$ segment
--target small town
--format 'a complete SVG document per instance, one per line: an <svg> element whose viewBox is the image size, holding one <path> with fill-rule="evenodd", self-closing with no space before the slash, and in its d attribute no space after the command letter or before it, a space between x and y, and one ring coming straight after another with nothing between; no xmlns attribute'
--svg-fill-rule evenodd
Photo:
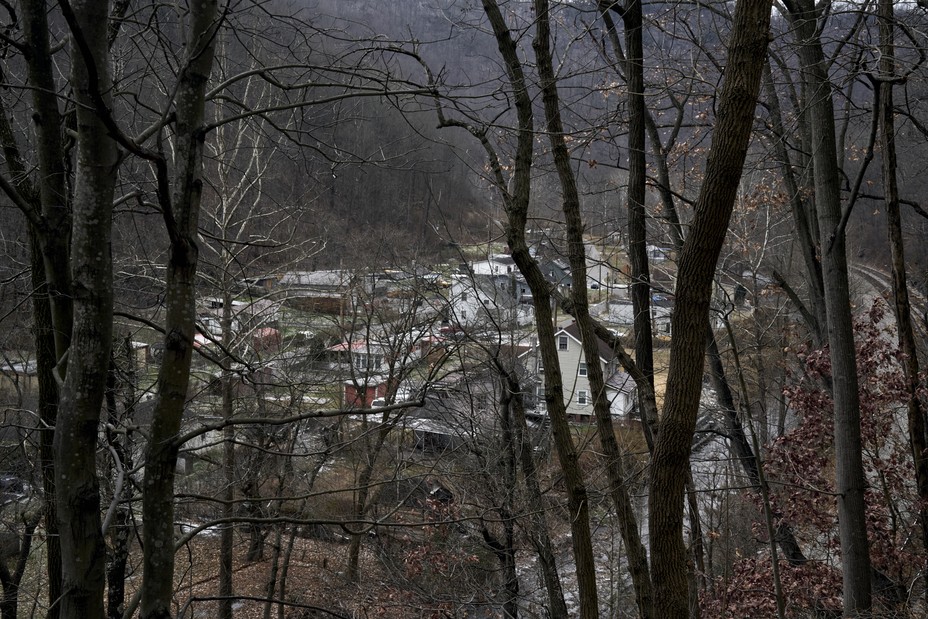
<svg viewBox="0 0 928 619"><path fill-rule="evenodd" d="M928 215L924 202L928 148L928 4L894 2L549 0L210 0L169 3L17 0L3 3L0 73L0 619L914 619L928 616Z"/></svg>

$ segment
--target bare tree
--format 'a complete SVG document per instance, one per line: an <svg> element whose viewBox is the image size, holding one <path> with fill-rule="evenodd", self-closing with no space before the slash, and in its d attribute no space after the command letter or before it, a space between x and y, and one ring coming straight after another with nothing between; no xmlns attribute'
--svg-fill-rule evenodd
<svg viewBox="0 0 928 619"><path fill-rule="evenodd" d="M698 406L705 352L705 336L708 326L711 285L735 198L751 132L766 50L770 13L765 3L741 0L736 6L726 72L719 99L719 109L706 171L688 236L679 263L672 327L674 335L671 346L671 358L663 414L660 420L652 460L649 512L652 570L657 616L685 618L689 615L686 550L682 538L682 510L683 488Z"/></svg>
<svg viewBox="0 0 928 619"><path fill-rule="evenodd" d="M880 0L878 7L880 50L879 73L872 78L879 97L878 102L880 125L879 141L882 154L882 180L887 216L887 224L891 253L892 287L899 345L904 356L903 365L908 399L906 403L909 441L914 464L916 486L921 505L918 516L924 545L928 551L928 451L924 404L919 391L919 361L911 313L900 212L895 135L894 86L902 79L896 72L894 33L896 29L894 9L892 2ZM924 593L928 601L928 587Z"/></svg>
<svg viewBox="0 0 928 619"><path fill-rule="evenodd" d="M73 201L73 221L70 254L74 319L67 359L67 373L62 387L54 440L57 510L62 553L62 589L61 612L63 617L104 617L103 606L105 545L101 528L99 484L96 469L96 441L109 364L112 338L112 287L111 220L117 161L116 143L98 112L111 104L111 89L107 35L109 4L89 2L70 7L66 2L62 7L72 35L72 68L71 83L75 86L76 122L78 133Z"/></svg>
<svg viewBox="0 0 928 619"><path fill-rule="evenodd" d="M832 91L821 41L817 33L818 9L810 2L800 0L786 5L796 32L810 132L816 206L827 318L829 348L832 362L837 489L844 584L844 613L868 612L871 607L870 562L866 529L864 493L867 485L863 474L860 428L860 412L855 351L851 317L845 237L842 221L842 206Z"/></svg>

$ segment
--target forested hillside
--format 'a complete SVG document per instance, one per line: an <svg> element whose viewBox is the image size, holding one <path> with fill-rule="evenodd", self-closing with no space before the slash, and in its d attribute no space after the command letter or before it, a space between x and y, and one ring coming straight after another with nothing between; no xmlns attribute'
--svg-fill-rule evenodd
<svg viewBox="0 0 928 619"><path fill-rule="evenodd" d="M638 0L209 0L160 4L123 0L21 0L3 3L0 72L0 619L220 617L642 617L923 617L928 611L928 439L924 366L928 325L928 102L928 11L918 2L642 2Z"/></svg>

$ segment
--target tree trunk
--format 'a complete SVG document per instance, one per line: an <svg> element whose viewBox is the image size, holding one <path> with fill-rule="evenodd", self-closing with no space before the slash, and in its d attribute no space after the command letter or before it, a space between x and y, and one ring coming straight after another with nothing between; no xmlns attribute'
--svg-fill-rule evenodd
<svg viewBox="0 0 928 619"><path fill-rule="evenodd" d="M609 492L614 505L622 537L627 549L629 569L633 582L639 614L643 618L653 617L653 603L646 551L640 539L637 522L625 482L625 473L611 418L610 404L607 398L598 342L589 313L586 282L587 276L583 227L577 187L564 137L564 132L560 114L560 105L549 43L550 36L548 15L549 7L545 0L535 0L537 33L533 43L541 85L547 129L562 190L562 206L567 226L568 259L574 284L571 289L574 314L580 331L599 436L609 482ZM643 157L644 139L643 118L639 118L640 148ZM645 342L649 355L651 351L650 337L645 337ZM645 258L644 271L647 272L646 253L642 245L642 253ZM650 336L649 319L646 336ZM643 215L643 199L640 205Z"/></svg>
<svg viewBox="0 0 928 619"><path fill-rule="evenodd" d="M921 382L917 345L915 338L908 292L898 188L893 101L893 89L896 69L893 39L894 25L894 8L891 1L879 0L880 50L879 102L881 123L880 148L882 155L882 174L887 215L887 224L891 255L894 306L899 344L904 357L902 362L908 399L906 403L909 440L915 471L916 487L920 501L919 517L924 547L928 556L928 442L926 438L925 412L919 391ZM928 565L923 565L923 571L928 573ZM928 602L928 588L925 588L925 597Z"/></svg>
<svg viewBox="0 0 928 619"><path fill-rule="evenodd" d="M195 279L198 255L196 237L202 187L201 169L205 91L213 63L215 32L220 23L217 0L205 0L190 6L188 49L188 60L180 76L175 100L176 118L175 187L171 209L163 214L171 243L166 279L165 348L157 383L157 392L148 447L145 456L145 475L143 489L143 542L144 546L141 614L144 619L169 618L173 594L174 557L174 476L179 445L177 441L186 402L195 328ZM160 192L167 192L167 180L162 173L159 182Z"/></svg>
<svg viewBox="0 0 928 619"><path fill-rule="evenodd" d="M145 619L168 619L171 615L170 609L173 596L174 544L174 477L179 446L176 441L180 430L181 418L185 406L194 331L194 289L197 251L192 239L187 238L187 242L172 242L172 251L167 274L168 291L166 321L170 328L165 339L165 349L159 376L149 441L146 451L142 503L144 553L143 558L142 615Z"/></svg>
<svg viewBox="0 0 928 619"><path fill-rule="evenodd" d="M629 162L627 197L629 240L627 251L631 268L631 295L634 315L633 322L635 341L635 364L637 371L633 376L638 386L639 411L643 431L649 450L653 450L653 430L657 420L656 403L654 399L653 362L653 338L651 316L651 293L650 274L647 253L647 234L645 202L647 172L646 167L645 138L647 126L654 124L646 109L644 100L643 27L641 0L630 0L620 9L617 2L600 0L599 7L616 57L624 61L626 85L628 92L629 128L627 149ZM679 225L672 199L665 199L669 192L666 159L659 156L658 167L662 182L661 193L671 220L670 232L675 241L682 245ZM627 51L624 58L610 11L618 12L623 19ZM655 127L653 149L658 152L661 148Z"/></svg>
<svg viewBox="0 0 928 619"><path fill-rule="evenodd" d="M689 616L686 548L682 538L684 485L700 398L712 281L734 203L750 136L768 38L770 5L759 0L741 0L736 6L727 65L719 101L719 110L704 181L696 205L694 218L679 263L672 327L671 359L663 415L659 422L651 468L650 523L652 573L657 617L684 619Z"/></svg>
<svg viewBox="0 0 928 619"><path fill-rule="evenodd" d="M531 452L531 446L516 443L515 416L511 404L511 397L506 388L506 383L504 379L499 405L499 414L501 423L500 454L498 465L503 482L504 496L501 504L497 509L503 530L502 540L491 534L483 522L481 530L484 541L494 553L500 565L503 617L507 619L517 619L519 606L519 582L516 565L514 500L516 496L517 470L517 450L526 448Z"/></svg>
<svg viewBox="0 0 928 619"><path fill-rule="evenodd" d="M484 137L483 144L487 148L497 187L506 205L507 217L506 235L512 257L532 292L538 330L539 348L546 373L546 399L556 451L563 473L571 519L572 543L576 568L579 598L581 602L580 617L592 619L598 617L598 596L589 520L589 503L577 452L567 419L555 341L551 301L548 284L531 254L525 239L527 215L531 186L531 171L534 136L532 102L515 43L495 0L483 0L483 5L493 30L513 90L518 124L518 137L511 193L503 179L499 161Z"/></svg>
<svg viewBox="0 0 928 619"><path fill-rule="evenodd" d="M48 579L48 606L47 619L57 619L60 607L59 603L61 592L61 555L56 500L54 465L54 428L56 428L59 397L59 387L54 374L56 360L54 330L52 315L41 257L35 231L31 229L30 240L32 255L33 313L35 324L35 335L39 396L38 405L41 424L39 454L43 492L45 529L46 535L46 571Z"/></svg>
<svg viewBox="0 0 928 619"><path fill-rule="evenodd" d="M376 465L386 439L396 423L396 419L388 420L388 413L384 413L377 431L373 445L369 443L367 427L367 417L365 416L362 422L365 426L363 433L365 437L365 455L367 459L358 477L353 513L352 515L363 529L357 533L352 533L348 551L348 563L346 571L346 577L349 582L356 583L360 581L360 547L368 529L359 523L366 516L368 509L368 500L372 480Z"/></svg>
<svg viewBox="0 0 928 619"><path fill-rule="evenodd" d="M860 426L860 409L844 233L839 227L841 216L840 178L835 138L835 125L831 85L827 73L822 45L816 29L817 10L810 0L798 0L787 4L796 33L810 130L814 173L815 198L819 229L827 321L827 329L832 369L831 375L834 410L836 485L838 496L839 533L842 556L844 611L846 617L869 612L872 602L871 598L869 545L867 536L864 493L867 486L863 471Z"/></svg>
<svg viewBox="0 0 928 619"><path fill-rule="evenodd" d="M534 506L529 515L528 535L537 555L548 598L548 611L551 619L567 619L568 613L558 571L557 563L548 529L543 503L543 496L539 485L531 441L527 439L527 427L522 390L517 378L500 367L501 372L505 374L504 391L510 398L508 405L512 407L514 441L520 455L520 464L525 482L529 505Z"/></svg>
<svg viewBox="0 0 928 619"><path fill-rule="evenodd" d="M231 521L234 515L235 483L235 428L231 424L223 429L222 458L222 517L226 522L222 525L219 550L217 618L222 619L233 619L233 552L235 528ZM222 297L223 303L220 326L223 349L229 351L232 344L232 298L228 280L229 272L225 267L222 274ZM223 357L224 367L221 371L221 414L223 419L231 420L233 413L233 376L230 367L233 360L228 354Z"/></svg>
<svg viewBox="0 0 928 619"><path fill-rule="evenodd" d="M768 61L764 71L765 98L773 132L773 140L781 174L790 200L791 211L808 278L809 298L808 303L811 310L803 315L809 317L807 326L815 342L820 346L824 343L826 322L824 298L824 284L822 280L821 264L819 259L817 238L813 234L809 224L809 208L808 201L804 200L795 176L788 150L779 100Z"/></svg>
<svg viewBox="0 0 928 619"><path fill-rule="evenodd" d="M117 374L119 358L126 360L126 376L124 407L125 417L130 420L135 402L133 355L130 339L126 336L120 353L114 353L109 374L106 396L107 419L106 438L108 446L115 456L113 466L125 476L122 487L114 487L112 520L106 533L110 534L107 565L107 614L110 619L121 619L125 609L125 596L126 574L133 531L130 506L133 494L133 484L129 476L132 469L132 448L128 429L122 436L109 428L126 428L126 424L118 417L117 392L120 386Z"/></svg>
<svg viewBox="0 0 928 619"><path fill-rule="evenodd" d="M622 16L625 29L626 53L626 80L628 92L628 110L629 116L628 153L629 163L627 201L629 235L628 254L631 270L631 296L634 318L635 362L648 381L653 391L653 341L651 315L651 287L649 265L647 253L647 219L645 207L646 185L645 117L643 41L642 33L643 27L642 8L640 0L627 0ZM643 430L649 446L653 446L652 426L657 419L643 419ZM644 406L639 406L642 415L648 409Z"/></svg>
<svg viewBox="0 0 928 619"><path fill-rule="evenodd" d="M40 455L45 505L45 522L47 536L46 567L48 578L48 619L58 619L61 595L61 553L57 518L53 444L60 390L53 370L69 347L73 318L73 307L70 291L69 248L71 233L70 201L65 185L64 152L61 135L62 125L49 41L47 3L42 0L25 0L21 3L23 15L23 34L31 53L26 55L28 78L32 96L39 175L37 185L42 228L30 224L30 242L32 246L33 294L40 414L44 429L40 441ZM8 164L15 159L8 157Z"/></svg>
<svg viewBox="0 0 928 619"><path fill-rule="evenodd" d="M62 389L54 441L57 507L62 559L61 617L93 619L104 617L105 545L101 528L99 483L96 471L96 450L98 429L109 365L112 340L112 294L111 216L117 161L115 143L97 113L96 93L107 103L110 89L108 53L106 44L107 2L74 3L74 22L70 24L72 31L72 83L77 101L77 147L73 209L73 232L70 257L72 270L73 328L67 361L67 374Z"/></svg>
<svg viewBox="0 0 928 619"><path fill-rule="evenodd" d="M55 69L49 42L49 27L47 17L47 3L42 0L23 0L24 36L32 53L26 55L27 67L33 102L33 119L36 125L38 168L41 172L37 185L41 201L41 210L44 227L39 238L42 250L55 340L56 360L60 361L69 346L72 329L73 305L70 289L71 274L69 260L69 245L71 237L71 211L66 184L65 155L62 137L63 123L59 109L58 86L55 81Z"/></svg>

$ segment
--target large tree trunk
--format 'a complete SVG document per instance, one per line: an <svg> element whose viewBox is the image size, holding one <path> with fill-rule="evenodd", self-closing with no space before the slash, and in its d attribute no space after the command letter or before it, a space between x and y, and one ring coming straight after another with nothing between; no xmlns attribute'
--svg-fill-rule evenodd
<svg viewBox="0 0 928 619"><path fill-rule="evenodd" d="M96 449L99 424L109 366L112 341L112 287L111 218L117 159L115 143L97 113L99 97L107 106L110 86L106 29L109 3L103 2L74 3L72 30L72 83L77 103L77 147L73 209L73 232L70 257L72 270L73 328L67 360L67 374L62 389L54 442L57 507L62 558L61 616L67 618L95 619L104 617L105 545L101 529L99 484L96 467Z"/></svg>
<svg viewBox="0 0 928 619"><path fill-rule="evenodd" d="M535 0L537 30L533 45L540 78L547 129L562 190L562 206L567 226L568 257L573 283L571 294L573 313L580 331L599 436L605 462L610 494L615 508L622 538L625 543L639 614L645 618L653 616L653 604L646 550L640 539L637 522L625 481L625 475L622 458L614 432L599 351L599 344L589 313L586 282L587 274L583 228L578 192L564 135L560 106L549 41L550 37L548 3L543 0ZM644 140L643 119L639 118L640 148L643 156ZM651 353L650 323L648 319L646 350ZM648 272L645 259L644 272ZM643 215L643 199L640 205ZM641 249L645 255L643 243Z"/></svg>
<svg viewBox="0 0 928 619"><path fill-rule="evenodd" d="M622 16L625 29L626 53L626 81L628 93L629 130L628 139L628 173L627 202L629 235L628 256L631 268L631 296L634 318L635 362L653 389L653 341L651 315L651 290L650 273L647 252L647 220L645 207L646 187L645 117L643 41L643 20L640 0L627 0ZM643 429L649 447L653 446L652 426L656 423L656 419L643 418ZM649 409L645 406L639 406L642 416ZM646 397L646 391L639 389L639 397Z"/></svg>
<svg viewBox="0 0 928 619"><path fill-rule="evenodd" d="M213 62L215 33L220 23L217 0L205 0L191 5L187 61L181 74L175 99L176 121L175 187L170 211L163 214L171 243L166 282L165 349L157 383L157 392L148 447L145 456L145 472L143 490L143 579L141 600L142 616L147 619L170 617L173 594L174 557L174 476L179 445L177 441L186 401L195 327L195 279L198 255L196 237L202 187L201 170L205 93ZM161 192L168 191L162 173Z"/></svg>
<svg viewBox="0 0 928 619"><path fill-rule="evenodd" d="M545 381L546 399L555 447L564 476L568 508L573 516L571 520L572 543L576 568L578 592L581 603L580 618L598 618L598 596L589 520L589 503L577 452L568 424L556 348L549 286L528 248L525 234L531 186L531 169L533 157L534 127L531 99L516 45L495 0L483 0L483 6L492 27L497 44L506 67L509 83L513 90L518 126L518 138L510 192L497 156L485 135L477 134L488 153L492 173L505 205L507 215L506 236L512 257L532 292L538 332L540 354L546 371Z"/></svg>
<svg viewBox="0 0 928 619"><path fill-rule="evenodd" d="M797 0L787 4L796 33L811 139L816 209L818 218L829 346L832 369L831 374L834 412L836 484L844 590L844 616L867 613L871 607L871 579L864 496L866 481L863 474L858 385L850 300L844 232L839 226L841 215L840 183L831 84L827 74L824 54L816 27L817 10L811 0Z"/></svg>
<svg viewBox="0 0 928 619"><path fill-rule="evenodd" d="M915 471L916 487L920 501L919 518L924 546L928 556L928 441L926 435L925 413L920 394L920 366L911 313L911 306L908 293L898 187L893 102L893 88L896 70L893 39L894 25L894 10L892 0L879 0L880 32L880 71L879 98L881 124L880 145L882 156L882 172L891 258L894 305L899 344L904 356L903 368L908 399L906 403L909 440ZM924 593L928 601L928 587Z"/></svg>
<svg viewBox="0 0 928 619"><path fill-rule="evenodd" d="M42 250L55 340L57 360L60 360L69 346L72 328L73 310L70 286L69 244L71 236L71 215L66 184L65 155L62 137L63 121L59 110L58 87L55 80L56 71L49 43L49 27L47 17L47 3L43 0L26 0L22 3L24 34L31 53L26 55L28 77L33 99L33 119L36 124L38 168L41 172L36 185L40 196L43 228L39 239Z"/></svg>
<svg viewBox="0 0 928 619"><path fill-rule="evenodd" d="M41 226L30 225L30 240L32 252L36 354L39 388L39 411L43 426L40 441L40 457L45 504L45 524L47 536L46 567L48 579L48 619L58 619L61 595L61 557L57 518L53 444L59 397L59 386L53 370L70 344L73 316L70 289L69 250L71 220L70 203L65 184L64 153L61 135L62 124L50 48L46 1L40 0L24 0L22 4L24 37L31 51L26 57L29 84L31 89L36 136L39 175L37 185L39 202L36 212L41 215ZM8 166L19 157L8 157Z"/></svg>
<svg viewBox="0 0 928 619"><path fill-rule="evenodd" d="M718 121L714 131L705 177L696 205L694 218L680 258L672 323L673 335L669 373L663 415L660 419L651 468L650 522L652 573L657 617L684 619L689 616L686 548L682 536L684 483L699 406L712 281L734 203L752 126L769 31L770 5L762 0L742 0L736 5L727 66L719 102Z"/></svg>

